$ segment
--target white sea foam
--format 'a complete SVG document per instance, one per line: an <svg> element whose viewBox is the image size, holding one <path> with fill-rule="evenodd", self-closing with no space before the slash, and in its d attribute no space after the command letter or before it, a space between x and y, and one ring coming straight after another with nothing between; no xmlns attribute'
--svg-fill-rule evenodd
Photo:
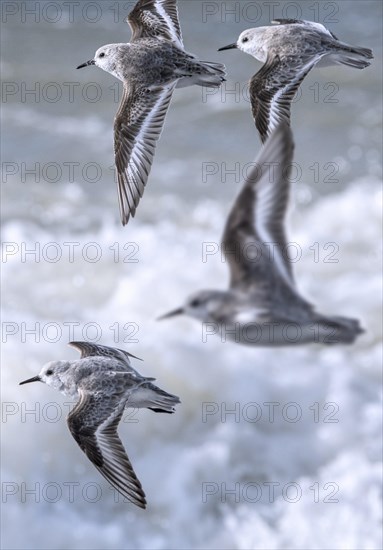
<svg viewBox="0 0 383 550"><path fill-rule="evenodd" d="M100 245L104 256L95 265L76 256L76 262L21 261L16 254L5 263L4 281L7 291L2 322L26 323L26 327L56 323L64 329L59 342L35 341L34 335L26 335L22 345L19 336L8 337L3 353L3 401L14 402L20 410L3 418L3 483L14 483L20 490L2 502L8 519L3 525L3 543L6 548L230 548L244 549L307 548L381 549L379 504L381 413L380 371L379 258L375 245L380 235L379 191L375 181L359 181L344 191L293 212L290 240L301 244L304 256L295 266L299 288L322 312L359 317L366 331L352 347L307 347L285 350L252 349L220 341L217 337L201 342L201 326L189 318L157 323L154 317L180 304L187 295L201 288L224 288L228 281L227 267L217 255L202 263L201 242L219 240L227 208L201 201L184 224L169 217L155 226L136 221L125 232L105 221L97 230L74 234L64 230L58 242L80 242L79 250L92 241ZM145 514L128 504L116 503L108 486L79 451L65 424L66 407L57 422L50 422L40 414L40 422L21 414L22 401L30 409L68 401L43 385L19 388L16 383L38 372L44 362L76 356L68 346L64 323L79 322L73 337L82 339L81 329L90 321L102 327L102 343L115 345L111 328L117 322L121 332L118 344L146 361L136 365L143 375L155 376L160 387L181 397L182 404L174 415L164 417L148 411L139 412L139 423L121 423L120 434L150 502ZM27 244L52 242L52 233L33 224L8 223L2 239ZM331 240L339 244L338 263L315 263L309 247L318 241L320 249ZM139 243L138 263L113 262L110 247L119 242L120 252L127 241ZM87 502L81 494L85 483L98 483L103 493L98 503ZM284 404L295 402L303 414L297 423L289 422L280 414ZM303 495L296 503L288 502L280 490L290 483L296 483ZM44 484L54 483L63 493L55 505L44 500ZM137 323L139 343L123 343L126 323ZM221 420L222 402L231 410L239 402L240 414L237 423L230 414L224 424ZM40 503L31 495L21 496L21 482L31 489L39 482ZM260 484L262 497L253 503L254 492L242 493L246 483ZM222 482L231 491L240 483L239 503L230 493L223 503ZM218 404L219 413L203 418L203 406L206 402ZM270 422L264 402L279 402L274 422ZM245 406L255 402L261 406L263 415L259 422L250 422L255 410ZM64 483L79 483L72 503ZM274 502L269 502L269 482L277 483ZM205 484L220 490L214 495L204 495ZM337 423L323 423L323 415L332 413ZM320 407L320 422L314 422L315 407ZM323 502L334 491L337 502ZM318 487L319 502L314 501ZM20 288L30 289L21 295Z"/></svg>

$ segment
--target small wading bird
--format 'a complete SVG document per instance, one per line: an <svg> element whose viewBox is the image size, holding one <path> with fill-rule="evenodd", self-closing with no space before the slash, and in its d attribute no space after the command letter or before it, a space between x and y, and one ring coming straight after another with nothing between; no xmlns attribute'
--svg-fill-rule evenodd
<svg viewBox="0 0 383 550"><path fill-rule="evenodd" d="M94 59L80 65L78 69L94 64L123 82L123 94L114 125L114 146L118 185L118 193L122 225L128 224L130 215L134 216L149 176L157 142L160 136L174 89L194 85L209 87L219 87L225 79L225 66L218 63L200 61L197 57L185 51L178 16L176 0L139 0L127 19L133 33L130 43L109 44L97 49Z"/></svg>
<svg viewBox="0 0 383 550"><path fill-rule="evenodd" d="M82 342L69 343L81 352L81 359L71 361L55 361L47 363L42 369L39 375L21 382L20 385L38 381L46 383L67 396L78 398L78 402L67 418L68 425L72 435L82 450L99 471L118 492L140 508L146 508L145 494L132 466L117 432L117 428L125 408L148 408L159 413L173 413L175 405L181 402L179 398L162 390L151 382L156 379L143 377L130 365L130 357L135 357L123 350Z"/></svg>
<svg viewBox="0 0 383 550"><path fill-rule="evenodd" d="M238 343L260 346L278 346L314 343L334 344L351 343L363 332L357 320L337 316L329 317L316 313L312 305L300 296L293 277L292 265L287 253L287 244L284 224L290 189L290 179L294 146L291 130L285 123L281 123L274 131L264 146L229 215L224 232L222 246L231 274L230 290L225 291L211 290L201 291L192 296L182 307L159 318L164 319L183 314L203 321L206 325L206 334L219 333L224 341L228 339ZM267 246L273 243L273 255Z"/></svg>
<svg viewBox="0 0 383 550"><path fill-rule="evenodd" d="M340 64L359 69L363 69L369 66L374 53L369 49L351 46L338 40L336 36L319 23L290 19L277 19L272 22L278 25L248 29L242 32L237 42L219 49L220 51L237 48L264 63L263 67L250 79L250 94L253 117L263 143L280 121L290 124L291 103L300 85L314 66L324 66Z"/></svg>

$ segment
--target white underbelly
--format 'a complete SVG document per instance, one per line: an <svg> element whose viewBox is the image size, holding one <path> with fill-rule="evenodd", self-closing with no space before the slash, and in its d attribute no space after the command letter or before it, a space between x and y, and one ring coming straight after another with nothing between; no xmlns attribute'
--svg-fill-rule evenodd
<svg viewBox="0 0 383 550"><path fill-rule="evenodd" d="M206 341L212 336L220 338L223 343L229 342L233 342L247 345L269 347L299 345L310 343L327 343L325 344L337 343L334 329L317 323L302 324L293 322L283 322L272 321L261 323L250 322L244 323L238 322L227 324L216 324L212 323L206 324L205 329L204 340Z"/></svg>

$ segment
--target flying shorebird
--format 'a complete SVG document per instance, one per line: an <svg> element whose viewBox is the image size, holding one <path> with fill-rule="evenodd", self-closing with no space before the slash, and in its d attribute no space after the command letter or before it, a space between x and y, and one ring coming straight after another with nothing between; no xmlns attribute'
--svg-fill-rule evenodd
<svg viewBox="0 0 383 550"><path fill-rule="evenodd" d="M290 124L291 103L301 83L314 66L325 66L337 64L341 64L360 69L368 67L373 56L373 52L367 48L351 46L338 40L336 36L319 23L290 19L277 19L272 22L279 25L248 29L242 32L237 42L219 49L220 51L237 48L251 55L258 60L264 63L259 72L254 75L250 81L250 94L253 116L262 142L264 142L279 122L284 121Z"/></svg>
<svg viewBox="0 0 383 550"><path fill-rule="evenodd" d="M134 471L117 432L117 428L125 408L148 408L156 412L173 413L175 405L181 402L179 398L162 390L151 382L156 379L143 377L130 365L131 354L122 350L83 342L69 343L81 352L81 359L71 361L55 361L47 363L38 375L19 383L24 384L37 381L44 382L67 396L78 397L78 402L67 418L68 425L72 435L82 450L99 471L118 492L139 507L146 508L146 498L140 482Z"/></svg>
<svg viewBox="0 0 383 550"><path fill-rule="evenodd" d="M294 146L292 133L287 123L280 123L265 144L229 215L224 232L222 246L231 274L230 289L224 291L212 290L200 291L187 300L186 305L161 317L163 319L182 314L202 320L205 325L206 335L219 334L224 341L228 339L240 343L258 346L276 346L304 344L317 342L327 344L352 343L358 335L363 332L357 320L337 316L329 317L316 313L312 305L299 294L293 275L285 232L285 218L290 189L290 178Z"/></svg>
<svg viewBox="0 0 383 550"><path fill-rule="evenodd" d="M185 51L178 16L176 0L139 0L127 19L133 33L130 43L125 43L105 45L97 50L94 59L80 65L78 69L94 64L123 82L123 94L114 125L114 146L118 185L118 193L122 225L128 224L130 215L134 216L149 176L157 142L160 136L174 89L194 85L206 87L219 87L225 79L225 66L218 63L200 61L197 57Z"/></svg>

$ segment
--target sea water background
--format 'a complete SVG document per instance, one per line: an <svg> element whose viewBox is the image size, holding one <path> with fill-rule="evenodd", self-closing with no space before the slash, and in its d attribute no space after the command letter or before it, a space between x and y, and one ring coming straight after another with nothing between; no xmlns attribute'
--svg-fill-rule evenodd
<svg viewBox="0 0 383 550"><path fill-rule="evenodd" d="M102 44L129 40L129 29L122 23L133 2L83 2L71 8L64 2L2 2L2 79L8 85L2 98L3 238L8 255L3 256L2 454L3 548L100 548L377 549L382 547L380 524L381 438L380 228L381 12L380 1L288 2L269 2L205 2L179 1L185 46L203 59L226 62L229 78L227 85L214 95L197 87L176 91L145 194L136 217L125 230L120 226L113 172L112 121L117 107L116 80L96 68L74 71ZM294 265L299 288L322 312L359 317L367 332L352 346L267 349L247 348L210 337L203 343L200 323L181 318L157 324L155 317L180 304L188 294L202 288L226 288L228 271L218 252L203 262L203 242L218 243L228 210L241 185L242 174L260 149L245 93L246 81L261 65L238 51L216 53L217 48L234 41L242 30L283 16L313 19L317 17L345 42L375 49L374 66L362 72L340 66L311 72L293 109L297 172L289 221L289 240L300 245L303 257ZM172 417L145 411L122 422L119 432L148 497L147 512L116 500L108 486L77 447L66 428L67 399L40 384L18 387L18 382L37 373L45 361L77 357L67 341L99 338L101 343L122 346L145 360L134 364L143 374L156 377L160 386L180 396L183 403ZM337 243L336 264L324 260L333 248L327 243ZM23 96L23 83L29 89L40 83L40 94ZM34 5L41 21L24 11ZM24 254L26 249L41 247L37 256ZM97 182L91 165L96 162L101 174ZM39 175L24 174L37 163ZM312 246L319 246L319 262L315 262ZM73 98L69 97L69 83L76 83ZM262 418L254 422L255 408L256 402ZM270 413L270 402L276 403L273 422ZM206 402L215 413L205 417ZM311 167L319 166L318 182ZM91 103L98 89L103 97ZM97 249L102 258L92 264ZM225 416L225 410L235 409L237 413ZM62 259L51 261L61 249ZM237 86L238 94L226 94Z"/></svg>

